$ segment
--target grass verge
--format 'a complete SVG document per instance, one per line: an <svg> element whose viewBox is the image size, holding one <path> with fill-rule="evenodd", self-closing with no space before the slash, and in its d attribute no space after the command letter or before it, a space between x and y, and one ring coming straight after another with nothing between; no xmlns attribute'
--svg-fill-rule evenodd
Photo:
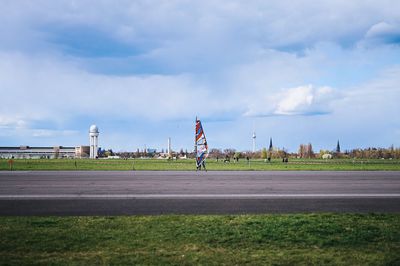
<svg viewBox="0 0 400 266"><path fill-rule="evenodd" d="M114 159L110 160L102 159L97 160L81 159L76 160L70 159L16 159L13 164L13 170L121 170L125 171L140 170L195 170L195 161L192 159L172 161L161 159L138 159L130 160ZM335 160L309 159L293 159L288 163L283 163L279 160L273 160L269 164L261 160L252 160L248 162L243 159L238 162L225 163L211 159L207 159L207 170L264 170L323 170L338 170L347 171L370 170L389 170L400 171L400 160L361 160L339 159ZM6 171L11 169L7 160L0 158L0 170Z"/></svg>
<svg viewBox="0 0 400 266"><path fill-rule="evenodd" d="M71 264L81 265L94 264L189 265L195 264L212 265L231 265L235 264L272 265L400 265L400 214L291 214L289 215L248 215L204 216L184 215L95 217L0 217L0 264L26 265L39 264L54 264L58 265Z"/></svg>

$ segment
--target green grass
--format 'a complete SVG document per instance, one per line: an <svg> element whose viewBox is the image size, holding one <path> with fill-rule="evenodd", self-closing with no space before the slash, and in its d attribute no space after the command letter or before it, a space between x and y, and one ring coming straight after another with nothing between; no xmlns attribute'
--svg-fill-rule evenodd
<svg viewBox="0 0 400 266"><path fill-rule="evenodd" d="M0 217L0 264L24 265L47 264L59 265L132 264L151 265L241 265L245 264L262 265L400 265L400 214L292 214L290 215L260 215L196 216L192 215L95 217Z"/></svg>
<svg viewBox="0 0 400 266"><path fill-rule="evenodd" d="M30 159L14 160L13 170L131 170L195 170L195 164L194 159L171 161L160 159L142 159L126 160L118 159L108 160L102 159L96 160L80 159L76 160L70 159L48 159L44 160ZM391 170L400 171L400 160L358 160L344 159L330 160L312 159L308 160L300 159L291 159L287 165L278 160L274 160L270 163L267 163L262 160L252 160L248 163L245 159L241 159L238 163L233 162L229 163L224 163L220 160L219 162L213 159L207 159L207 170L352 170ZM0 170L9 170L8 160L0 159Z"/></svg>

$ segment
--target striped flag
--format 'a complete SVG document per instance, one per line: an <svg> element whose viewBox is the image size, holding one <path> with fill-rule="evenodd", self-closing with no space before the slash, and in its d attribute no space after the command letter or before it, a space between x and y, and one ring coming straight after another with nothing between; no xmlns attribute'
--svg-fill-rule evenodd
<svg viewBox="0 0 400 266"><path fill-rule="evenodd" d="M202 125L200 120L196 117L196 121L195 138L195 143L196 163L196 167L200 167L208 155L208 147L206 139Z"/></svg>

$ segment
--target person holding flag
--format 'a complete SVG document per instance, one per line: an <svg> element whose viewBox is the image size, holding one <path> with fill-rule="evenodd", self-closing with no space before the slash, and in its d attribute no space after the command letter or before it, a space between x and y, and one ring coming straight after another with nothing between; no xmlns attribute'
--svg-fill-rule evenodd
<svg viewBox="0 0 400 266"><path fill-rule="evenodd" d="M208 155L208 146L204 132L202 125L200 120L196 118L195 139L195 144L196 164L196 171L199 170L203 167L204 170L207 171L206 169L205 162L206 158Z"/></svg>

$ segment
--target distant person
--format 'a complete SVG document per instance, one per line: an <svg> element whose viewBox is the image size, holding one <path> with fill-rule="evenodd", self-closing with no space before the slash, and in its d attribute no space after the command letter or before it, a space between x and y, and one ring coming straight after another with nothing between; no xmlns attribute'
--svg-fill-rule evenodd
<svg viewBox="0 0 400 266"><path fill-rule="evenodd" d="M207 171L205 161L204 159L201 163L201 164L198 165L196 169L196 171L201 171L202 166L204 170Z"/></svg>
<svg viewBox="0 0 400 266"><path fill-rule="evenodd" d="M224 163L229 162L230 162L230 158L227 154L225 157Z"/></svg>

